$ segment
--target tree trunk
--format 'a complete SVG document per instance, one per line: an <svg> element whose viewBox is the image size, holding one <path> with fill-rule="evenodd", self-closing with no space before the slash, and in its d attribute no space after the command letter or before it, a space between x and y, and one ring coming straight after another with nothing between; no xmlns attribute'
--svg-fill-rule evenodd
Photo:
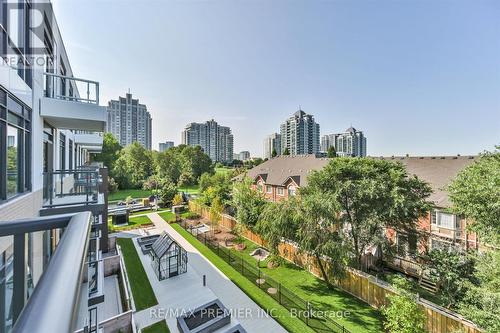
<svg viewBox="0 0 500 333"><path fill-rule="evenodd" d="M333 287L331 283L330 283L322 262L320 256L317 254L315 254L316 259L321 272L324 280L326 283L329 289L332 289Z"/></svg>

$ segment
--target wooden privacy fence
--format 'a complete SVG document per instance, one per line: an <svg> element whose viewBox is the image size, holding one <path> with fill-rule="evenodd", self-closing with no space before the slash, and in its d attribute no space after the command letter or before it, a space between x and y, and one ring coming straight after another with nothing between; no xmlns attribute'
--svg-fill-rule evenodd
<svg viewBox="0 0 500 333"><path fill-rule="evenodd" d="M378 309L382 306L387 304L388 300L387 296L395 292L387 282L380 280L375 277L355 269L349 268L347 272L346 277L337 283L338 287L368 304L373 307ZM482 331L471 322L459 315L426 300L420 300L419 303L422 307L427 319L426 324L426 330L431 333L481 333ZM293 263L307 270L316 276L321 278L321 274L316 259L304 253L300 252L297 246L290 242L282 242L279 246L280 256ZM210 219L209 209L191 200L188 205L190 210L199 214L205 218ZM219 225L231 231L236 226L237 222L234 218L222 213ZM244 228L241 235L259 245L266 246L265 242L261 237L250 230ZM326 268L327 273L330 272L328 260L323 259L323 264ZM330 275L331 281L335 281L334 277Z"/></svg>

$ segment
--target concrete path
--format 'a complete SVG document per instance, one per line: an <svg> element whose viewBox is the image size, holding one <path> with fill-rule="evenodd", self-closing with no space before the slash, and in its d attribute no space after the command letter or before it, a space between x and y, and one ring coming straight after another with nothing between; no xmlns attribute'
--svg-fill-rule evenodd
<svg viewBox="0 0 500 333"><path fill-rule="evenodd" d="M156 228L148 230L151 234L165 231L183 247L188 252L188 269L187 273L162 281L158 280L151 266L149 257L142 255L138 246L134 240L135 245L159 303L158 306L135 313L135 320L139 327L144 327L165 318L171 332L178 332L175 315L170 310L190 310L217 298L231 311L231 325L241 324L249 333L261 333L268 332L277 333L288 332L267 314L216 267L211 263L195 248L177 232L156 213L152 213L148 215ZM202 281L203 274L206 276L207 286L203 288ZM229 326L215 332L225 332ZM167 312L161 316L157 316L159 312Z"/></svg>

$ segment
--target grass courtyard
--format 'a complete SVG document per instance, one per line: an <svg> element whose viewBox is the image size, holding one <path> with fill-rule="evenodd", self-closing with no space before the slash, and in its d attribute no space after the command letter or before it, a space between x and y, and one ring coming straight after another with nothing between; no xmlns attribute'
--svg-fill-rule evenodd
<svg viewBox="0 0 500 333"><path fill-rule="evenodd" d="M314 331L299 319L290 315L289 311L278 303L270 296L247 279L203 244L177 224L172 224L172 227L178 232L213 264L220 270L234 283L264 310L271 311L277 321L288 331L294 333L314 333Z"/></svg>
<svg viewBox="0 0 500 333"><path fill-rule="evenodd" d="M158 302L155 296L152 288L150 284L146 273L135 248L132 239L126 238L118 238L117 242L122 251L128 278L132 294L137 312L158 304ZM161 332L159 331L150 331L153 332Z"/></svg>
<svg viewBox="0 0 500 333"><path fill-rule="evenodd" d="M109 232L113 232L129 230L134 229L148 225L152 224L152 223L148 216L144 215L140 215L142 216L133 216L129 218L129 222L128 225L118 226L116 226L112 224L110 219L108 219L108 228Z"/></svg>
<svg viewBox="0 0 500 333"><path fill-rule="evenodd" d="M162 320L158 322L142 329L141 332L144 333L170 333L170 331L164 320Z"/></svg>

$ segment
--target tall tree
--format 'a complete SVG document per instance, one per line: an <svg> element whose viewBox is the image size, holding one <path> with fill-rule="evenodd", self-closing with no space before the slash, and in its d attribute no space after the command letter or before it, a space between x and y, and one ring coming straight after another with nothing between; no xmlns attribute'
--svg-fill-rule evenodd
<svg viewBox="0 0 500 333"><path fill-rule="evenodd" d="M279 245L283 239L293 240L297 240L297 231L301 221L301 217L298 199L293 197L288 200L284 200L277 202L268 204L264 209L256 225L256 229L261 236L266 240L272 254L275 256L279 255Z"/></svg>
<svg viewBox="0 0 500 333"><path fill-rule="evenodd" d="M470 228L478 233L489 242L500 244L500 198L500 146L493 152L487 152L481 156L479 160L461 171L448 188L450 198L453 204L453 208L456 213L461 214L474 221Z"/></svg>
<svg viewBox="0 0 500 333"><path fill-rule="evenodd" d="M103 137L103 144L101 152L97 154L92 155L92 161L102 162L104 166L106 166L110 172L110 176L113 176L113 170L115 165L115 161L118 159L120 151L121 151L122 147L112 133L106 132Z"/></svg>
<svg viewBox="0 0 500 333"><path fill-rule="evenodd" d="M275 148L273 148L272 151L272 157L276 157L277 156L277 152Z"/></svg>
<svg viewBox="0 0 500 333"><path fill-rule="evenodd" d="M330 146L328 149L327 153L327 157L329 158L333 158L337 157L337 155L336 150L334 146Z"/></svg>
<svg viewBox="0 0 500 333"><path fill-rule="evenodd" d="M114 167L114 172L115 178L121 188L138 188L142 187L144 181L153 174L152 157L151 152L146 149L137 142L135 142L121 150L121 151Z"/></svg>
<svg viewBox="0 0 500 333"><path fill-rule="evenodd" d="M297 239L300 250L314 257L324 279L328 286L333 287L329 279L330 273L337 281L344 277L346 268L348 264L348 248L339 233L339 229L340 225L338 217L339 206L331 194L322 192L315 188L309 188L300 192L300 217L301 223L297 232ZM328 258L329 268L324 267L322 258Z"/></svg>
<svg viewBox="0 0 500 333"><path fill-rule="evenodd" d="M431 192L430 186L416 177L408 175L404 166L400 163L366 158L358 158L340 157L331 160L326 167L311 174L308 179L309 185L301 190L301 193L312 191L319 193L332 200L332 204L336 208L345 240L349 243L352 254L353 263L360 268L363 254L368 247L374 245L382 245L385 240L385 230L387 226L409 233L415 233L417 219L429 209L429 204L425 201Z"/></svg>
<svg viewBox="0 0 500 333"><path fill-rule="evenodd" d="M285 149L282 154L283 155L290 155L290 151L289 151L288 147L286 148Z"/></svg>
<svg viewBox="0 0 500 333"><path fill-rule="evenodd" d="M262 193L254 190L251 188L252 182L250 179L246 178L241 181L234 184L232 192L232 205L236 210L236 219L245 226L251 229L253 229L259 220L262 212L267 203Z"/></svg>

